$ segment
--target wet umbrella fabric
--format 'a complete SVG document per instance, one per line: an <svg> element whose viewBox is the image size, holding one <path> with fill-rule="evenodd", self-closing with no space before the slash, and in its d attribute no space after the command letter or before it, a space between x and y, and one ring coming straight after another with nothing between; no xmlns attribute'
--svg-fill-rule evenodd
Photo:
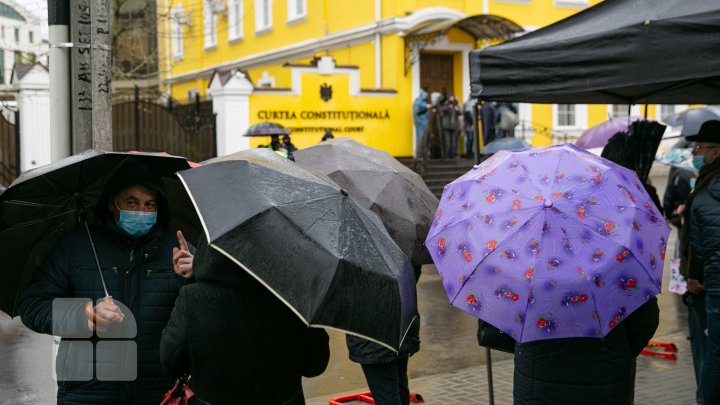
<svg viewBox="0 0 720 405"><path fill-rule="evenodd" d="M264 121L250 126L243 136L248 137L260 136L283 135L289 135L291 132L281 125L273 122Z"/></svg>
<svg viewBox="0 0 720 405"><path fill-rule="evenodd" d="M329 327L360 336L397 350L417 311L414 278L409 262L392 240L375 214L365 209L328 178L305 170L299 165L285 159L277 161L259 159L254 162L243 160L233 160L208 164L178 174L199 215L211 247L220 251L239 265L238 271L247 271L264 285L310 326Z"/></svg>
<svg viewBox="0 0 720 405"><path fill-rule="evenodd" d="M0 197L0 256L4 258L0 273L0 309L12 316L17 315L15 306L17 297L27 286L36 267L60 236L82 224L83 217L90 223L95 222L95 206L107 183L116 171L128 165L141 165L158 178L172 175L177 171L190 168L185 158L156 154L107 152L96 150L89 151L22 173Z"/></svg>
<svg viewBox="0 0 720 405"><path fill-rule="evenodd" d="M711 120L720 120L720 109L713 107L704 107L700 108L693 108L672 115L664 119L665 123L673 127L682 126L680 136L687 136L694 135L698 133L701 125L706 121Z"/></svg>
<svg viewBox="0 0 720 405"><path fill-rule="evenodd" d="M490 142L482 149L481 153L486 155L490 155L501 150L506 150L521 149L530 148L530 145L525 141L521 139L512 137L504 137Z"/></svg>
<svg viewBox="0 0 720 405"><path fill-rule="evenodd" d="M297 163L317 170L326 175L347 191L362 205L376 213L382 221L389 234L410 260L413 265L419 265L433 263L424 244L424 240L430 227L438 202L421 177L384 151L366 146L349 138L337 138L295 152L294 156Z"/></svg>
<svg viewBox="0 0 720 405"><path fill-rule="evenodd" d="M584 149L601 148L605 146L610 138L615 134L619 132L627 132L630 125L635 121L642 120L642 117L632 116L627 117L618 117L609 119L584 131L578 139L576 140L575 145Z"/></svg>
<svg viewBox="0 0 720 405"><path fill-rule="evenodd" d="M447 186L426 242L453 305L497 327L520 342L569 337L603 337L628 315L653 296L659 294L669 228L645 191L634 172L571 145L561 145L515 152L501 151Z"/></svg>

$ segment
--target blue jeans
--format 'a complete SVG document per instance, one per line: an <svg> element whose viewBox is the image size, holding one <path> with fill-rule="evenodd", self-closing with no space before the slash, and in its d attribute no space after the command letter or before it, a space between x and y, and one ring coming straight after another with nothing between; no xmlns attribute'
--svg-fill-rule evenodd
<svg viewBox="0 0 720 405"><path fill-rule="evenodd" d="M465 155L469 157L474 155L473 146L473 140L475 135L475 131L465 131L466 139Z"/></svg>
<svg viewBox="0 0 720 405"><path fill-rule="evenodd" d="M390 363L378 364L361 364L361 366L373 398L376 405L409 405L409 392L407 372L408 357L398 357L398 359Z"/></svg>
<svg viewBox="0 0 720 405"><path fill-rule="evenodd" d="M720 292L716 291L706 291L707 327L708 332L706 353L702 371L702 379L701 383L704 405L716 405L720 404L720 307Z"/></svg>
<svg viewBox="0 0 720 405"><path fill-rule="evenodd" d="M697 402L703 403L701 377L707 344L707 338L705 334L705 329L707 328L705 298L705 293L698 294L700 295L689 294L686 299L688 306L688 325L694 371L697 386L696 397Z"/></svg>

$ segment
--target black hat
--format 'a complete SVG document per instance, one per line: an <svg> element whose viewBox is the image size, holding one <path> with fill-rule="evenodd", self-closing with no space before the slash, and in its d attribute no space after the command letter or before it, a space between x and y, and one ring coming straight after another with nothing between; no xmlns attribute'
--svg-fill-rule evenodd
<svg viewBox="0 0 720 405"><path fill-rule="evenodd" d="M684 137L689 141L694 142L720 143L720 121L716 120L708 120L703 123L700 128L697 134L692 135Z"/></svg>

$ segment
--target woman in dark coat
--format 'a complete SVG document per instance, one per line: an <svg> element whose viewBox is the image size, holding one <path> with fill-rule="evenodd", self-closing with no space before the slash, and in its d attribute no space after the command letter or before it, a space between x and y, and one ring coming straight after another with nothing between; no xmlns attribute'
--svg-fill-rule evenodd
<svg viewBox="0 0 720 405"><path fill-rule="evenodd" d="M190 385L199 400L215 405L227 404L292 405L304 404L301 376L314 377L324 372L329 360L328 334L322 329L309 328L283 303L245 270L207 244L203 237L194 258L193 271L196 282L181 290L170 320L162 334L160 350L161 362L168 373L175 378L189 372L192 377Z"/></svg>
<svg viewBox="0 0 720 405"><path fill-rule="evenodd" d="M655 297L632 313L618 325L603 339L591 338L575 338L544 340L515 345L514 393L514 405L561 405L565 404L600 405L631 405L633 400L634 378L634 360L652 337L659 322L659 309Z"/></svg>

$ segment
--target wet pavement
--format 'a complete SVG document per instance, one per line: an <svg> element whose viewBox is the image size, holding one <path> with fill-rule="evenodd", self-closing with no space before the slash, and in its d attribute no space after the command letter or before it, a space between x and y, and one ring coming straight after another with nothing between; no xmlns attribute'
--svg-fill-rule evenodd
<svg viewBox="0 0 720 405"><path fill-rule="evenodd" d="M423 266L423 273L418 284L418 304L421 317L421 351L411 358L408 369L412 390L425 394L428 404L487 403L487 387L484 348L478 347L476 338L477 320L468 314L450 306L437 272L432 265ZM0 311L0 404L44 404L54 402L55 384L52 379L52 359L53 337L30 332L21 323L19 318L11 319ZM687 327L687 314L679 296L666 292L669 269L666 262L663 293L659 298L662 318L656 336L663 336L682 347L677 363L658 358L640 358L638 365L638 404L669 403L692 403L691 394L694 390L693 372L689 362L689 346L685 338ZM327 371L319 377L304 380L305 395L309 405L327 404L328 398L339 393L355 392L367 389L360 366L349 361L344 334L331 331L331 358ZM500 404L511 403L512 377L512 355L493 351L496 403ZM667 173L666 167L656 165L651 175L661 197L664 190ZM677 375L681 381L674 389L662 379ZM669 246L674 246L675 231L670 235ZM656 401L660 394L667 395L666 400ZM450 400L449 394L456 395Z"/></svg>

